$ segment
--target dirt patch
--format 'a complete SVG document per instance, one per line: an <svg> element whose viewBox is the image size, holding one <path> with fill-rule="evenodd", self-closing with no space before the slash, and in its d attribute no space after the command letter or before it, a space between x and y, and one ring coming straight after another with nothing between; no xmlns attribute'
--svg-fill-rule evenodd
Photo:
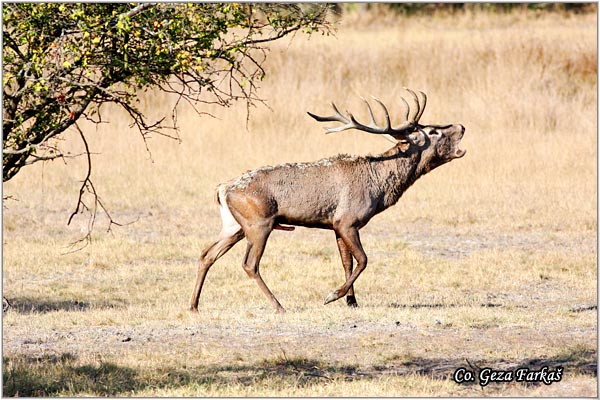
<svg viewBox="0 0 600 400"><path fill-rule="evenodd" d="M546 251L584 251L592 253L596 252L596 233L591 231L587 234L557 231L553 232L545 230L513 231L509 233L477 228L477 226L448 229L423 222L413 222L394 227L396 237L406 242L407 246L429 258L437 257L451 259L466 257L475 252L485 250L504 250L508 249L517 250ZM379 233L377 229L374 233Z"/></svg>

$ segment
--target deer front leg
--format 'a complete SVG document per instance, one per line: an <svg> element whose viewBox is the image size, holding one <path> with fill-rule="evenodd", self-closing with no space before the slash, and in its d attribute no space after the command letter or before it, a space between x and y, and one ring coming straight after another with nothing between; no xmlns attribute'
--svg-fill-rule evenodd
<svg viewBox="0 0 600 400"><path fill-rule="evenodd" d="M346 281L350 278L353 270L353 260L352 255L350 251L342 239L336 231L336 240L338 248L344 269ZM349 289L346 297L348 307L358 307L355 297L354 293L353 284Z"/></svg>
<svg viewBox="0 0 600 400"><path fill-rule="evenodd" d="M361 245L358 229L354 227L344 228L336 229L336 234L339 235L350 252L357 262L356 268L350 275L342 286L336 290L332 291L325 299L324 304L327 304L336 300L344 296L352 287L354 282L366 267L367 263L367 257Z"/></svg>

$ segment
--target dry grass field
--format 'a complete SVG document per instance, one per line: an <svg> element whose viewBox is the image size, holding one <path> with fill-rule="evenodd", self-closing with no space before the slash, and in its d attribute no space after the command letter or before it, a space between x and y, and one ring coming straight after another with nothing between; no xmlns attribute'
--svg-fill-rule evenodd
<svg viewBox="0 0 600 400"><path fill-rule="evenodd" d="M68 245L83 235L88 217L80 215L67 227L85 171L83 160L33 165L3 186L4 194L16 198L5 202L3 212L3 294L13 305L3 316L3 396L597 396L597 14L523 13L461 13L451 16L402 18L375 12L342 20L335 37L301 36L273 45L260 93L271 106L253 108L247 130L244 104L227 109L207 109L216 117L199 116L184 107L178 113L181 143L157 135L148 142L150 154L123 114L114 108L103 111L110 124L81 126L90 131L94 183L115 220L129 224L106 233L106 218L99 217L91 246L71 254ZM288 312L276 316L268 301L240 267L245 245L239 243L210 269L197 315L187 311L199 254L220 230L219 212L213 200L215 186L249 169L286 162L315 160L340 153L361 154L384 152L391 143L372 135L351 131L329 135L304 112L328 113L331 100L365 120L359 96L377 95L393 110L400 110L402 86L425 91L430 96L423 123L462 123L467 129L461 146L468 154L420 179L394 207L376 217L360 233L370 263L355 285L359 309L349 309L343 300L324 306L323 298L344 279L332 231L301 229L273 232L261 264L262 276ZM564 367L562 381L550 384L532 383L456 384L451 378L454 370L475 367L514 370L522 365L534 369ZM148 115L168 115L175 99L153 92L139 95ZM77 133L71 131L62 146L78 151Z"/></svg>

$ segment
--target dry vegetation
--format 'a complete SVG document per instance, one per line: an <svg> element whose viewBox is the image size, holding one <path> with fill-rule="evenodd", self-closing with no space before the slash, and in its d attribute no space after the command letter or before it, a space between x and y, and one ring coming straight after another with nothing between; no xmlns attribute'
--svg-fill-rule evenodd
<svg viewBox="0 0 600 400"><path fill-rule="evenodd" d="M123 115L106 107L104 117L112 123L99 126L91 144L94 155L93 180L116 221L136 223L105 233L100 219L92 245L77 253L64 254L88 223L83 215L66 227L84 171L83 160L32 166L4 186L4 193L19 200L6 202L3 214L3 293L14 306L3 317L3 395L104 396L596 396L597 291L597 134L597 14L523 13L499 14L466 12L451 16L400 18L389 15L348 16L334 37L301 37L273 46L261 92L272 109L254 108L246 131L244 106L209 110L217 118L199 117L188 109L179 110L181 144L158 136L149 142L151 157ZM313 160L342 152L357 154L383 152L390 143L357 131L328 135L304 111L326 112L330 100L358 112L360 95L377 95L394 109L400 108L398 96L403 86L425 91L430 97L423 123L461 123L467 127L462 146L469 154L419 180L396 206L374 219L361 233L371 263L355 285L360 309L348 309L342 300L324 307L321 299L342 282L343 272L331 232L302 229L272 234L261 268L264 278L289 313L278 317L240 266L244 245L238 245L217 263L208 275L198 316L186 311L199 253L217 234L221 222L212 198L215 185L246 170L268 164ZM458 385L448 377L467 361L495 368L564 366L564 379L549 386L516 384ZM139 96L149 115L168 113L174 100L159 93L146 93ZM62 145L78 150L75 132Z"/></svg>

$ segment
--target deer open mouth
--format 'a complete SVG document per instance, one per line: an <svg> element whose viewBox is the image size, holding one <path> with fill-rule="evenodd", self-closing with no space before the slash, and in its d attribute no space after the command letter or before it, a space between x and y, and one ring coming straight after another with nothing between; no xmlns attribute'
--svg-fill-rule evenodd
<svg viewBox="0 0 600 400"><path fill-rule="evenodd" d="M457 125L461 128L460 130L458 139L454 143L454 150L455 148L454 154L454 158L459 158L463 157L466 153L466 150L461 149L458 147L460 142L464 135L465 130L464 126L460 125Z"/></svg>

